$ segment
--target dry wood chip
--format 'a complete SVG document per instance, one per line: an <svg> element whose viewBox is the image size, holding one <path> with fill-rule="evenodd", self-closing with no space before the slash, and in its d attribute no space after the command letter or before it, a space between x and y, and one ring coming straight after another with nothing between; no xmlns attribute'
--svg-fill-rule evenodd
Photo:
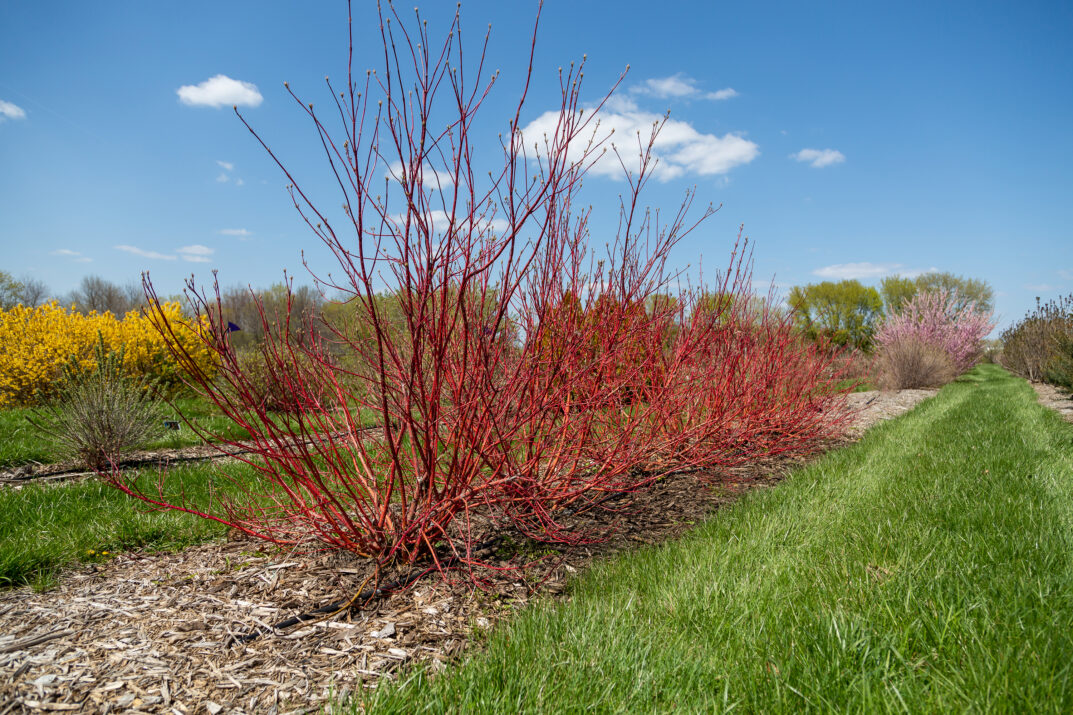
<svg viewBox="0 0 1073 715"><path fill-rule="evenodd" d="M1068 390L1062 389L1046 383L1031 383L1036 393L1041 404L1055 410L1068 421L1073 421L1073 399Z"/></svg>
<svg viewBox="0 0 1073 715"><path fill-rule="evenodd" d="M69 703L49 702L26 700L21 703L29 708L50 711L76 711L82 708L82 704Z"/></svg>
<svg viewBox="0 0 1073 715"><path fill-rule="evenodd" d="M5 653L19 651L29 648L54 639L67 637L71 635L75 632L67 629L58 629L51 632L28 637L11 641L5 645L0 647L0 653Z"/></svg>

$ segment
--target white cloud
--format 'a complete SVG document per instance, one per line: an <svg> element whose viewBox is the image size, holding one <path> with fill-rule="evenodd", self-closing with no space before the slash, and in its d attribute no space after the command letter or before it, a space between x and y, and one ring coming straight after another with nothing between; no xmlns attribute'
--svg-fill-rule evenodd
<svg viewBox="0 0 1073 715"><path fill-rule="evenodd" d="M0 121L4 121L6 119L24 119L26 115L25 111L20 107L12 103L0 99Z"/></svg>
<svg viewBox="0 0 1073 715"><path fill-rule="evenodd" d="M182 259L188 262L192 262L205 263L210 262L210 256L214 254L214 249L198 244L187 246L176 249Z"/></svg>
<svg viewBox="0 0 1073 715"><path fill-rule="evenodd" d="M933 266L926 269L900 269L894 274L905 278L914 278L927 273L935 273L939 271L939 268Z"/></svg>
<svg viewBox="0 0 1073 715"><path fill-rule="evenodd" d="M151 259L168 260L175 260L177 256L173 255L162 254L154 251L149 251L130 245L115 245L114 249Z"/></svg>
<svg viewBox="0 0 1073 715"><path fill-rule="evenodd" d="M445 211L436 209L425 213L426 221L431 223L431 229L434 234L442 234L450 227L450 216ZM478 231L489 231L497 232L506 230L510 225L507 220L499 218L488 220L479 219L476 227ZM457 225L460 232L468 229L468 220L461 215ZM393 221L400 223L406 219L406 214L397 214L390 217Z"/></svg>
<svg viewBox="0 0 1073 715"><path fill-rule="evenodd" d="M590 138L601 139L610 136L609 149L590 169L591 173L622 179L622 168L610 147L618 147L625 165L632 171L639 169L638 140L646 144L656 123L662 123L662 128L654 143L653 153L658 162L652 173L659 181L667 181L688 173L706 176L725 174L735 167L751 162L759 153L758 145L737 134L729 132L721 137L699 132L688 122L670 119L663 123L665 116L640 110L632 103L620 102L599 115L599 123L577 137L569 151L571 161L580 161ZM546 137L553 137L560 120L558 111L548 111L534 120L522 130L526 150L531 151L535 142L543 150Z"/></svg>
<svg viewBox="0 0 1073 715"><path fill-rule="evenodd" d="M216 177L216 181L220 183L225 183L231 180L229 172L233 171L234 167L233 163L220 160L216 160L216 164L224 170Z"/></svg>
<svg viewBox="0 0 1073 715"><path fill-rule="evenodd" d="M631 89L640 94L646 94L662 98L673 97L683 97L695 95L699 92L695 85L697 81L680 73L669 77L648 79L641 85Z"/></svg>
<svg viewBox="0 0 1073 715"><path fill-rule="evenodd" d="M647 79L643 84L632 87L630 91L634 93L662 98L701 98L713 100L724 100L738 96L738 92L732 88L726 88L713 92L702 92L697 86L697 80L680 73L668 77Z"/></svg>
<svg viewBox="0 0 1073 715"><path fill-rule="evenodd" d="M876 279L892 275L896 275L908 278L913 278L926 273L938 271L935 267L924 269L905 268L904 264L892 263L854 262L856 263L835 264L814 270L813 274L824 278L840 280L857 279Z"/></svg>
<svg viewBox="0 0 1073 715"><path fill-rule="evenodd" d="M58 249L50 252L51 255L69 258L76 262L87 263L93 260L81 254L80 252L68 249Z"/></svg>
<svg viewBox="0 0 1073 715"><path fill-rule="evenodd" d="M838 264L822 267L813 271L813 274L825 278L842 280L847 279L878 278L896 272L901 264L883 263L858 262L854 263Z"/></svg>
<svg viewBox="0 0 1073 715"><path fill-rule="evenodd" d="M738 92L732 88L726 88L706 94L707 99L720 100L724 100L739 96Z"/></svg>
<svg viewBox="0 0 1073 715"><path fill-rule="evenodd" d="M1064 280L1073 280L1073 271L1062 269L1058 269L1058 275Z"/></svg>
<svg viewBox="0 0 1073 715"><path fill-rule="evenodd" d="M1042 293L1046 293L1051 292L1057 290L1055 286L1049 284L1043 283L1041 284L1026 284L1025 288L1031 291Z"/></svg>
<svg viewBox="0 0 1073 715"><path fill-rule="evenodd" d="M609 113L622 113L638 111L639 107L637 103L631 98L623 94L615 94L608 98L605 102L602 110Z"/></svg>
<svg viewBox="0 0 1073 715"><path fill-rule="evenodd" d="M245 182L241 177L233 177L231 174L234 168L234 163L220 160L216 160L216 164L224 170L215 178L218 183L226 183L232 180L236 186L243 186Z"/></svg>
<svg viewBox="0 0 1073 715"><path fill-rule="evenodd" d="M264 100L255 84L232 79L223 74L219 74L197 85L183 85L176 91L181 102L190 106L206 106L218 108L229 105L257 107Z"/></svg>
<svg viewBox="0 0 1073 715"><path fill-rule="evenodd" d="M454 181L454 177L445 167L444 171L439 171L431 165L425 164L420 171L424 189L434 189L438 187L447 188L453 185ZM387 178L400 183L402 178L403 166L401 162L397 161L389 165L386 174Z"/></svg>
<svg viewBox="0 0 1073 715"><path fill-rule="evenodd" d="M807 162L816 168L821 168L835 164L845 162L845 157L840 151L832 149L825 149L821 150L809 148L805 148L795 154L791 154L790 158L794 159L800 162Z"/></svg>
<svg viewBox="0 0 1073 715"><path fill-rule="evenodd" d="M232 236L243 238L251 236L253 233L245 228L239 228L237 229L222 229L217 232L221 235Z"/></svg>

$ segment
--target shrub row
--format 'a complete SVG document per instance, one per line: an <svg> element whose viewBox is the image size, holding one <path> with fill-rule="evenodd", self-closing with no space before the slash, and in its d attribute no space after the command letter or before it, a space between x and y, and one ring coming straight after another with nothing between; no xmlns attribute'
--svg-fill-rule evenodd
<svg viewBox="0 0 1073 715"><path fill-rule="evenodd" d="M787 314L754 307L749 259L738 245L719 281L705 291L679 289L678 275L667 268L672 249L700 222L686 222L692 195L670 216L643 209L638 199L654 168L657 127L635 144L640 155L619 157L627 181L618 210L618 232L598 255L589 248L589 209L578 209L581 181L609 143L599 132L598 113L580 104L581 65L562 69L561 104L547 126L522 136L523 94L502 144L502 164L492 173L473 161L475 115L495 78L463 72L456 23L439 50L420 21L396 38L388 28L403 25L391 5L381 8L386 67L338 90L328 82L344 135L334 135L309 103L295 99L311 118L342 195L344 212L319 210L289 172L293 200L312 231L340 262L322 285L347 297L333 311L344 318L330 325L273 320L260 304L263 368L253 369L236 348L216 294L190 289L206 327L197 350L172 342L173 353L196 388L250 434L243 459L261 476L236 499L222 499L212 510L167 500L164 489L147 493L116 470L106 475L116 487L154 504L190 510L252 535L282 544L317 544L348 550L386 564L442 555L445 547L462 563L472 560L475 535L505 524L547 541L588 538L564 526L563 514L599 507L608 495L638 489L674 469L727 465L772 454L808 452L839 432L847 414L830 353L800 339ZM263 386L287 396L287 419L272 413ZM207 350L217 358L218 378L205 370L198 356ZM174 319L158 310L155 318L166 331ZM277 314L294 316L292 294Z"/></svg>
<svg viewBox="0 0 1073 715"><path fill-rule="evenodd" d="M1004 367L1029 380L1044 381L1067 387L1073 387L1073 294L1041 303L1037 297L1037 306L1022 319L1001 334L1002 348L998 359Z"/></svg>

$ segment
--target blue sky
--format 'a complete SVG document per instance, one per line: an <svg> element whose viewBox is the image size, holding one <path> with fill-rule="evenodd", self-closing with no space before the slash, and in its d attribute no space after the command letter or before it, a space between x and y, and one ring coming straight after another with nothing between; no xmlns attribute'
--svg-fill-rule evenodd
<svg viewBox="0 0 1073 715"><path fill-rule="evenodd" d="M535 123L556 102L557 68L586 55L585 97L595 102L630 65L607 122L628 128L670 110L661 167L644 198L646 204L673 210L694 185L700 202L723 207L675 251L676 265L716 267L724 262L740 223L754 242L756 277L783 287L845 276L876 283L884 274L942 270L985 279L995 287L1001 323L1013 321L1041 297L1073 292L1073 16L1071 3L862 3L570 2L547 0L541 19L532 92L521 121ZM319 199L337 204L314 132L281 83L314 103L328 100L323 77L343 78L346 67L345 3L220 2L144 3L130 1L91 3L6 2L0 10L0 271L42 279L59 295L90 273L127 284L148 268L161 293L174 293L191 272L205 283L218 268L221 284L267 286L288 271L307 283L300 252L319 268L330 264L289 203L284 178L232 112L233 101ZM535 2L463 2L463 35L473 59L488 22L493 24L488 63L502 73L477 126L493 149L521 89ZM355 1L356 69L382 66L374 3ZM597 206L596 234L614 229L614 199L624 184L601 170L585 181L585 200ZM435 38L446 25L455 3L421 3Z"/></svg>

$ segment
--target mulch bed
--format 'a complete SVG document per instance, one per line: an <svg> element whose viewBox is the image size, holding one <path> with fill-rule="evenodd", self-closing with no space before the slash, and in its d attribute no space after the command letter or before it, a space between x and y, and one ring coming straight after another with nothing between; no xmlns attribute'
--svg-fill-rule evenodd
<svg viewBox="0 0 1073 715"><path fill-rule="evenodd" d="M1041 404L1057 411L1062 417L1068 421L1073 422L1073 398L1068 391L1046 383L1033 382L1035 383L1030 383L1036 392L1039 400Z"/></svg>
<svg viewBox="0 0 1073 715"><path fill-rule="evenodd" d="M540 595L556 597L569 579L596 559L619 551L675 538L744 491L774 485L804 459L778 459L722 471L673 475L645 490L608 504L606 509L571 517L574 526L601 539L595 543L555 549L514 538L484 556L496 568L426 577L407 589L321 622L303 624L244 642L239 637L358 592L370 576L367 563L342 553L295 554L267 549L262 542L242 540L205 544L175 553L124 553L105 563L73 568L56 589L39 594L26 587L0 593L0 714L30 712L305 713L390 677L405 663L419 661L437 670L468 644L475 629L486 629ZM900 393L857 393L849 398L858 411L853 434L876 421L901 414L936 391L904 391ZM475 589L473 575L483 580Z"/></svg>

